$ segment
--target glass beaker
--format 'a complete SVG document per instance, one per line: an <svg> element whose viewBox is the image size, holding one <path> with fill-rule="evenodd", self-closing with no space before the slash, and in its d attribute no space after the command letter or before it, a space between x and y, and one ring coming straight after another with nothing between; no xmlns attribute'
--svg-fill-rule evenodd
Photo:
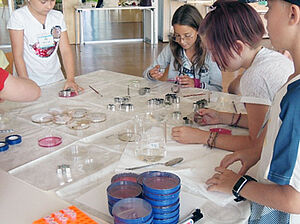
<svg viewBox="0 0 300 224"><path fill-rule="evenodd" d="M155 120L149 113L146 118L144 118L142 123L143 127L140 138L137 145L136 152L136 157L140 159L141 160L148 162L155 162L160 160L166 156L166 121L162 122Z"/></svg>

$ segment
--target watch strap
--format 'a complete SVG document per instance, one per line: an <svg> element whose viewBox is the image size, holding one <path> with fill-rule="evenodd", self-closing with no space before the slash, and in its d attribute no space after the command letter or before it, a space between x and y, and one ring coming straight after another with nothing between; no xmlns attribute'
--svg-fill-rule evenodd
<svg viewBox="0 0 300 224"><path fill-rule="evenodd" d="M237 202L246 200L245 198L240 195L240 192L247 182L252 181L258 182L255 179L248 175L245 175L243 176L237 181L232 190L233 195L237 198L233 199Z"/></svg>

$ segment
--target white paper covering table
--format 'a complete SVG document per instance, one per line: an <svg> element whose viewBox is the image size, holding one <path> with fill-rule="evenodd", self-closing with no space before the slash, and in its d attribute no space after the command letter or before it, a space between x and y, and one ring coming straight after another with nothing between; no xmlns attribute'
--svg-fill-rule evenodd
<svg viewBox="0 0 300 224"><path fill-rule="evenodd" d="M42 88L42 95L40 99L31 103L19 103L5 102L0 105L2 115L0 125L0 129L13 129L25 139L19 146L12 146L8 151L0 153L0 168L8 172L12 175L42 190L53 193L54 197L59 197L77 206L88 213L112 223L112 219L108 214L107 202L105 189L109 183L111 177L118 172L122 172L127 167L147 164L135 158L134 153L135 143L128 143L118 140L118 134L130 125L134 116L152 111L154 116L161 116L166 118L168 125L168 132L167 155L163 161L180 156L184 157L184 161L174 167L167 168L162 166L139 170L139 173L148 170L159 170L173 172L180 176L182 181L181 206L181 219L196 207L203 209L204 217L201 223L246 223L250 211L248 202L235 203L232 196L219 193L207 192L205 182L214 172L214 168L228 152L217 149L210 150L206 145L183 145L172 140L170 136L171 127L175 125L172 120L172 111L180 111L184 117L192 112L194 102L206 96L183 97L183 95L206 92L202 90L192 88L182 89L179 95L181 99L180 104L175 104L154 110L147 105L147 100L154 98L164 98L165 94L170 93L171 84L163 82L150 82L141 78L103 70L76 77L77 83L85 89L80 95L72 98L58 98L58 92L63 88L64 82L59 82ZM48 112L49 108L73 109L83 108L91 112L102 112L107 114L107 120L101 123L91 123L89 128L82 130L73 130L63 125L58 125L50 123L38 124L31 122L32 114ZM151 93L140 96L137 89L130 88L131 103L135 106L132 112L117 111L113 112L107 111L106 106L114 101L114 97L127 95L127 86L137 79L141 87L151 87ZM233 112L232 101L234 99L238 112L245 113L245 109L239 97L223 93L213 92L209 106L220 110ZM53 148L42 148L37 145L38 138L48 134L61 136L63 140L62 144ZM69 181L58 179L56 173L56 166L62 164L70 164L73 178ZM232 134L248 134L247 130L223 126L218 126L232 129ZM89 84L104 96L101 97L89 88ZM1 140L9 134L0 134ZM239 166L235 165L231 169L238 170ZM207 130L211 127L202 127ZM2 185L2 190L7 186ZM9 193L11 189L6 189Z"/></svg>

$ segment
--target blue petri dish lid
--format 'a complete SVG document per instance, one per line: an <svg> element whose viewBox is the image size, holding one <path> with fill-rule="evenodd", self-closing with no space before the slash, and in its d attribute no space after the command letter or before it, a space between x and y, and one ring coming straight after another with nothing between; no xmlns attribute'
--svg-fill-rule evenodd
<svg viewBox="0 0 300 224"><path fill-rule="evenodd" d="M112 183L120 181L126 181L135 182L136 184L137 180L137 179L139 175L135 173L130 172L128 173L122 173L114 175L111 179L111 183Z"/></svg>
<svg viewBox="0 0 300 224"><path fill-rule="evenodd" d="M120 181L111 184L108 186L107 191L108 200L111 202L115 202L121 199L128 198L137 197L141 195L142 191L142 187L138 184L133 182L127 181Z"/></svg>
<svg viewBox="0 0 300 224"><path fill-rule="evenodd" d="M178 222L179 218L179 214L175 216L168 219L153 219L153 223L156 224L173 224Z"/></svg>
<svg viewBox="0 0 300 224"><path fill-rule="evenodd" d="M153 213L160 213L160 214L164 213L168 213L173 211L177 209L179 209L180 205L179 200L177 202L171 205L167 206L152 206Z"/></svg>
<svg viewBox="0 0 300 224"><path fill-rule="evenodd" d="M178 205L178 209L175 210L171 212L167 213L153 213L154 218L157 219L168 219L173 217L179 215L179 207Z"/></svg>
<svg viewBox="0 0 300 224"><path fill-rule="evenodd" d="M151 199L144 195L143 194L144 199L148 201L152 206L169 206L177 202L179 200L178 196L177 198L173 198L166 200L157 200Z"/></svg>
<svg viewBox="0 0 300 224"><path fill-rule="evenodd" d="M151 199L158 200L166 200L174 198L178 198L180 194L180 187L177 191L171 194L155 194L151 193L144 189L143 191L144 195Z"/></svg>
<svg viewBox="0 0 300 224"><path fill-rule="evenodd" d="M160 171L146 171L148 172L144 172L138 175L137 179L137 183L141 185L143 185L143 181L144 177L145 177L157 172L160 173Z"/></svg>
<svg viewBox="0 0 300 224"><path fill-rule="evenodd" d="M119 201L113 206L112 213L114 217L114 219L121 223L143 223L148 221L152 216L152 208L150 204L146 201L140 198L127 198Z"/></svg>
<svg viewBox="0 0 300 224"><path fill-rule="evenodd" d="M143 180L143 188L150 193L157 194L171 194L177 191L180 187L180 179L177 175L167 172L156 172L151 174L144 177Z"/></svg>

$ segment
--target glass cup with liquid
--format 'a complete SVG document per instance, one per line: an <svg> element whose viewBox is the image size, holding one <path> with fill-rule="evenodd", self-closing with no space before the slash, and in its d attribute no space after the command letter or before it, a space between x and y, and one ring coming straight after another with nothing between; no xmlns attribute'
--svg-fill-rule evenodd
<svg viewBox="0 0 300 224"><path fill-rule="evenodd" d="M143 130L137 145L136 152L136 157L140 159L141 160L148 162L156 162L160 160L166 156L166 124L167 123L158 121L152 118L145 118L143 121Z"/></svg>

